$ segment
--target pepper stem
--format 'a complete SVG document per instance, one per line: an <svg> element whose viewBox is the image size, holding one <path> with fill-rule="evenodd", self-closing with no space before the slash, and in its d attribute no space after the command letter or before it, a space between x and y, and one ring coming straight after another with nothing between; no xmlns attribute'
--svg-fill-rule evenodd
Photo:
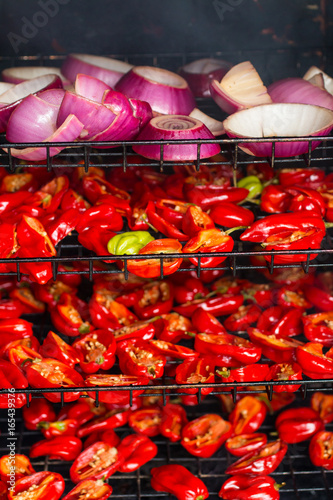
<svg viewBox="0 0 333 500"><path fill-rule="evenodd" d="M200 496L196 497L196 500L204 500L204 496L202 495L198 495Z"/></svg>
<svg viewBox="0 0 333 500"><path fill-rule="evenodd" d="M328 229L333 227L333 222L325 222L325 228Z"/></svg>
<svg viewBox="0 0 333 500"><path fill-rule="evenodd" d="M224 370L218 370L215 372L223 378L228 378L230 375L230 370L226 369Z"/></svg>
<svg viewBox="0 0 333 500"><path fill-rule="evenodd" d="M247 228L250 226L239 226L231 228L224 232L224 233L228 235L237 230L249 229Z"/></svg>
<svg viewBox="0 0 333 500"><path fill-rule="evenodd" d="M284 482L282 483L275 483L274 485L274 489L277 491L279 491L280 488L286 485L286 483Z"/></svg>
<svg viewBox="0 0 333 500"><path fill-rule="evenodd" d="M196 333L194 332L186 331L185 334L186 335L194 338L196 335Z"/></svg>

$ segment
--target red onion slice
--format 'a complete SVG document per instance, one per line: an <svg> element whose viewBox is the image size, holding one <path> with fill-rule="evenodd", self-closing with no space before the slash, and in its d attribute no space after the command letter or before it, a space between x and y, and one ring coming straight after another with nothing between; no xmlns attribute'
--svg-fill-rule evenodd
<svg viewBox="0 0 333 500"><path fill-rule="evenodd" d="M34 66L26 66L22 67L13 67L7 68L1 72L2 81L14 84L18 84L28 80L34 79L45 75L54 74L58 75L62 82L64 86L69 85L71 82L62 74L60 69L56 67Z"/></svg>
<svg viewBox="0 0 333 500"><path fill-rule="evenodd" d="M150 140L166 141L164 146L163 159L167 161L180 161L193 160L197 159L197 144L170 144L173 140L204 139L214 139L214 137L205 125L197 119L181 115L169 115L167 116L159 116L152 119L138 135L137 140L142 141ZM137 153L147 158L155 160L160 160L160 145L135 144L132 149ZM200 148L200 158L205 158L213 156L220 152L220 146L213 143L209 144L202 144Z"/></svg>
<svg viewBox="0 0 333 500"><path fill-rule="evenodd" d="M217 59L203 58L205 59L200 59L187 64L180 68L179 73L188 83L195 97L211 97L209 85L212 80L216 80L220 81L231 68L232 64L226 61Z"/></svg>
<svg viewBox="0 0 333 500"><path fill-rule="evenodd" d="M59 108L64 97L66 92L64 89L49 89L38 94L38 97L43 100L51 104L55 105Z"/></svg>
<svg viewBox="0 0 333 500"><path fill-rule="evenodd" d="M102 103L103 98L104 94L107 90L111 90L110 86L106 84L102 81L94 77L88 75L82 74L78 74L75 81L75 92L79 95L96 102Z"/></svg>
<svg viewBox="0 0 333 500"><path fill-rule="evenodd" d="M148 102L135 99L129 99L129 101L132 107L133 111L135 117L140 119L140 128L142 128L152 119L153 115L152 109L149 103Z"/></svg>
<svg viewBox="0 0 333 500"><path fill-rule="evenodd" d="M273 101L277 103L296 103L317 105L328 109L333 110L333 97L330 93L307 81L301 78L285 78L287 79L280 80L270 85L268 89L270 95Z"/></svg>
<svg viewBox="0 0 333 500"><path fill-rule="evenodd" d="M223 123L207 115L197 108L195 108L190 114L189 116L199 120L206 125L206 126L211 132L214 136L219 136L225 133Z"/></svg>
<svg viewBox="0 0 333 500"><path fill-rule="evenodd" d="M172 114L187 115L195 108L195 99L185 79L173 72L159 68L146 66L137 66L122 77L116 85L116 90L120 91L130 98L133 98L148 102L153 110L158 113L165 114Z"/></svg>
<svg viewBox="0 0 333 500"><path fill-rule="evenodd" d="M63 64L61 71L71 82L75 81L77 74L84 74L89 75L101 80L109 86L114 87L118 80L134 66L119 60L87 54L69 54Z"/></svg>
<svg viewBox="0 0 333 500"><path fill-rule="evenodd" d="M220 83L215 79L210 85L210 90L212 97L221 109L230 114L241 109L250 108L254 106L271 103L272 101L258 73L250 62L246 61L234 66L222 79Z"/></svg>
<svg viewBox="0 0 333 500"><path fill-rule="evenodd" d="M14 87L14 84L9 83L5 82L0 82L0 95L1 95L6 92L10 89Z"/></svg>
<svg viewBox="0 0 333 500"><path fill-rule="evenodd" d="M333 78L318 68L318 67L313 66L309 68L309 69L305 74L303 78L305 80L310 81L313 77L317 75L321 75L324 81L324 85L326 90L331 94L333 95Z"/></svg>
<svg viewBox="0 0 333 500"><path fill-rule="evenodd" d="M302 104L288 104L281 103L260 106L240 111L230 116L224 121L224 125L227 135L232 138L288 137L321 136L327 136L333 128L333 112L325 108L317 106ZM275 157L290 157L308 153L309 142L303 141L297 141L295 142L283 142L275 143ZM272 142L262 143L245 143L239 143L239 147L248 154L260 157L268 157L272 155ZM319 145L321 141L312 141L312 151Z"/></svg>
<svg viewBox="0 0 333 500"><path fill-rule="evenodd" d="M23 82L13 87L4 93L0 95L0 105L3 104L0 108L0 132L5 132L9 118L13 111L24 98L30 94L35 94L37 95L42 91L53 88L62 88L61 79L56 75L47 75Z"/></svg>

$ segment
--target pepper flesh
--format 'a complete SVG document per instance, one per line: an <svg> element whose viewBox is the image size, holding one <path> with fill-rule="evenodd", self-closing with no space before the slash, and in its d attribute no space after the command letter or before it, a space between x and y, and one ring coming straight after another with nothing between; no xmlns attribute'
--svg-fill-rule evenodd
<svg viewBox="0 0 333 500"><path fill-rule="evenodd" d="M177 464L169 464L151 469L151 485L154 490L170 493L176 496L177 500L203 500L208 498L209 494L207 489L202 480L192 474L189 470L182 466Z"/></svg>
<svg viewBox="0 0 333 500"><path fill-rule="evenodd" d="M208 458L212 456L232 434L232 427L230 423L224 420L218 414L208 414L191 421L183 427L181 443L184 448L190 453L195 456L199 456L204 458Z"/></svg>

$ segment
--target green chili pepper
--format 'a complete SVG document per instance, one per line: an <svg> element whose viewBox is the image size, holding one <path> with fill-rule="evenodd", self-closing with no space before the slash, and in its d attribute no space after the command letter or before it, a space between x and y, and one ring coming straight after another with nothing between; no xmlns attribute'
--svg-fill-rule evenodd
<svg viewBox="0 0 333 500"><path fill-rule="evenodd" d="M254 198L261 194L262 190L263 190L263 186L261 182L256 176L253 175L245 177L238 181L237 186L240 187L250 190L247 198L250 199Z"/></svg>
<svg viewBox="0 0 333 500"><path fill-rule="evenodd" d="M155 239L150 234L148 231L129 231L117 235L110 239L108 243L107 248L110 254L117 255L134 255L138 254L139 250Z"/></svg>

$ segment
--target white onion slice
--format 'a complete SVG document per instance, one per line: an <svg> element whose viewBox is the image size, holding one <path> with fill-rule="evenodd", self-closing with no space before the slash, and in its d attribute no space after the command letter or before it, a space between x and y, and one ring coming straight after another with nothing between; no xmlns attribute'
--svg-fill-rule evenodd
<svg viewBox="0 0 333 500"><path fill-rule="evenodd" d="M214 136L219 136L225 133L224 127L222 122L215 119L202 112L202 111L197 108L195 108L190 114L189 116L199 120L206 125L206 126L211 132Z"/></svg>
<svg viewBox="0 0 333 500"><path fill-rule="evenodd" d="M234 66L222 79L220 83L215 79L210 85L210 90L212 97L221 109L230 114L241 109L250 108L254 106L271 103L272 101L259 75L251 62L247 61Z"/></svg>
<svg viewBox="0 0 333 500"><path fill-rule="evenodd" d="M289 104L280 103L260 106L245 110L242 110L230 116L224 121L224 125L227 135L232 138L292 137L317 136L327 136L333 128L333 112L325 108L317 106L302 104ZM289 157L307 153L309 147L309 143L304 141L298 141L294 142L283 142L275 144L275 157ZM251 155L262 157L268 157L272 155L272 142L260 143L255 142L251 143L244 142L238 145L242 150ZM312 141L312 151L319 145L321 141Z"/></svg>
<svg viewBox="0 0 333 500"><path fill-rule="evenodd" d="M56 67L34 66L25 66L23 67L13 67L7 68L1 72L1 76L3 81L9 83L16 84L42 76L51 74L55 74L59 76L64 86L69 85L71 82L62 74L60 69Z"/></svg>
<svg viewBox="0 0 333 500"><path fill-rule="evenodd" d="M330 93L307 81L301 78L285 78L287 79L280 80L270 85L268 89L270 95L273 101L277 103L296 103L317 105L329 109L333 110L333 97Z"/></svg>
<svg viewBox="0 0 333 500"><path fill-rule="evenodd" d="M0 95L0 102L2 105L0 108L0 132L5 132L9 118L13 111L24 98L30 94L35 94L37 95L42 91L53 88L62 88L62 83L60 78L56 75L49 74L41 77L26 81L16 85Z"/></svg>
<svg viewBox="0 0 333 500"><path fill-rule="evenodd" d="M197 144L171 144L173 140L204 139L214 139L214 137L205 125L197 119L182 115L169 115L165 116L159 116L152 119L139 134L137 138L138 141L165 140L163 155L163 159L167 161L180 161L193 160L197 159ZM137 153L147 158L155 160L160 160L160 145L135 144L132 149ZM213 143L201 144L200 151L200 158L205 158L213 156L221 151L219 145Z"/></svg>
<svg viewBox="0 0 333 500"><path fill-rule="evenodd" d="M86 54L79 54L69 54L62 66L61 71L71 82L75 81L77 74L81 73L92 76L102 81L111 87L114 87L118 80L134 66L132 65L115 59Z"/></svg>
<svg viewBox="0 0 333 500"><path fill-rule="evenodd" d="M313 66L309 68L309 69L305 74L303 78L304 79L309 81L313 76L318 75L316 74L322 75L324 82L325 88L329 93L333 95L333 78L318 68L318 67Z"/></svg>
<svg viewBox="0 0 333 500"><path fill-rule="evenodd" d="M136 66L120 79L115 88L130 98L133 98L148 102L153 110L158 113L165 114L177 114L188 115L195 107L195 99L186 81L179 75L170 71L159 68L146 66Z"/></svg>
<svg viewBox="0 0 333 500"><path fill-rule="evenodd" d="M231 63L218 59L204 58L189 63L180 68L179 73L188 83L195 97L211 97L209 86L210 82L214 80L214 79L220 81L227 72L231 69L232 65Z"/></svg>

